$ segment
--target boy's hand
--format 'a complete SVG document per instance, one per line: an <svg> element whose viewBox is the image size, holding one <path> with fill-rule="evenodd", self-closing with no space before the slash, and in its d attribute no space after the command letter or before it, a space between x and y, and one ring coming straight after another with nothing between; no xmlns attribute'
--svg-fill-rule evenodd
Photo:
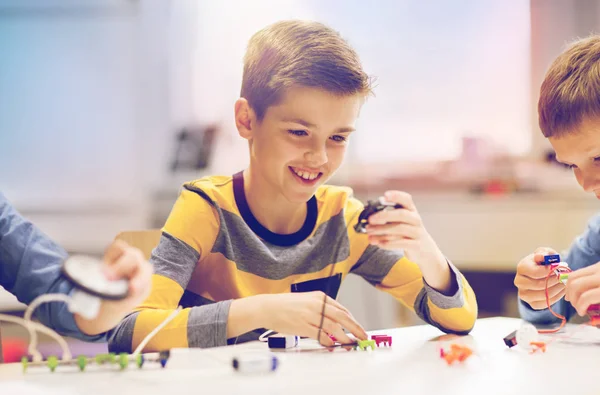
<svg viewBox="0 0 600 395"><path fill-rule="evenodd" d="M389 210L384 210L370 216L369 223L366 228L370 243L385 249L403 249L406 257L418 265L429 285L441 291L449 289L451 280L449 267L446 259L424 226L410 194L398 191L387 191L384 196L387 201L400 204L404 208Z"/></svg>
<svg viewBox="0 0 600 395"><path fill-rule="evenodd" d="M546 280L550 267L541 264L544 260L544 255L559 254L551 248L539 247L534 253L527 256L518 263L514 283L518 290L518 295L520 299L529 304L532 309L537 310L547 309L547 305L545 293L546 284ZM557 276L551 276L548 280L548 292L550 305L552 305L561 299L565 294L565 286L558 280ZM572 282L570 273L568 283Z"/></svg>
<svg viewBox="0 0 600 395"><path fill-rule="evenodd" d="M600 303L600 263L595 264L572 272L569 275L566 287L566 292L565 299L570 302L580 316L585 316L590 305Z"/></svg>
<svg viewBox="0 0 600 395"><path fill-rule="evenodd" d="M261 314L266 327L280 333L301 336L316 339L318 335L325 293L319 291L311 292L261 295ZM325 346L335 345L328 335L332 335L341 343L354 343L352 339L345 334L344 329L352 333L357 339L362 340L368 339L367 333L356 321L349 311L338 302L327 296L323 325L319 342Z"/></svg>
<svg viewBox="0 0 600 395"><path fill-rule="evenodd" d="M126 279L129 281L129 296L121 302L133 307L137 306L148 297L151 289L151 279L153 271L152 265L147 261L140 250L130 246L126 242L119 240L115 240L107 249L104 256L104 261L105 265L104 272L109 280Z"/></svg>
<svg viewBox="0 0 600 395"><path fill-rule="evenodd" d="M125 299L116 301L108 300L103 300L97 317L88 320L75 313L75 323L84 334L93 335L103 333L113 328L135 307L142 303L149 295L151 288L151 278L153 271L151 264L147 261L139 249L131 247L125 242L117 240L108 247L104 255L105 271L106 277L113 280L124 278L129 281L129 294Z"/></svg>

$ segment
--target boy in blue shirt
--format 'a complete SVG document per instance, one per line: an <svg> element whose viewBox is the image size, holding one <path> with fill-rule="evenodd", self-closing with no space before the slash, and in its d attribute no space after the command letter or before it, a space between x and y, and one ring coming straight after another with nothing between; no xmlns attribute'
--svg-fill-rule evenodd
<svg viewBox="0 0 600 395"><path fill-rule="evenodd" d="M0 191L0 286L16 296L21 303L29 304L39 295L53 293L69 294L73 289L73 285L61 275L61 267L67 256L66 251L18 213ZM129 280L129 295L125 299L118 301L103 301L97 317L89 320L68 311L68 307L62 302L51 302L40 305L35 312L38 319L45 325L64 335L88 341L105 341L105 333L112 328L135 306L145 299L150 292L152 268L139 250L131 247L121 241L116 241L107 248L104 258L106 276L111 279L124 278Z"/></svg>
<svg viewBox="0 0 600 395"><path fill-rule="evenodd" d="M598 71L600 55L600 36L592 36L574 43L555 60L548 71L541 87L538 105L540 128L556 152L556 159L571 168L578 182L585 191L593 193L600 199L600 75ZM589 306L600 303L600 216L596 215L590 220L586 231L574 241L567 256L563 258L574 272L569 274L567 285L563 285L554 275L548 280L548 296L552 310L568 319L576 313L581 316L586 315ZM521 315L525 320L538 324L552 324L561 321L547 309L545 282L549 267L541 265L546 254L557 254L550 248L540 248L519 262L514 282L519 291L519 307Z"/></svg>

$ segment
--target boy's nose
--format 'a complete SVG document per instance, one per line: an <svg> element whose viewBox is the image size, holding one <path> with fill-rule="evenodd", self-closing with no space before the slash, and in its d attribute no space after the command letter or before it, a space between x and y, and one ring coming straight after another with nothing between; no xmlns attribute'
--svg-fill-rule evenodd
<svg viewBox="0 0 600 395"><path fill-rule="evenodd" d="M327 153L325 149L314 149L305 153L305 159L309 161L311 166L318 167L323 165L323 164L327 163L328 159Z"/></svg>

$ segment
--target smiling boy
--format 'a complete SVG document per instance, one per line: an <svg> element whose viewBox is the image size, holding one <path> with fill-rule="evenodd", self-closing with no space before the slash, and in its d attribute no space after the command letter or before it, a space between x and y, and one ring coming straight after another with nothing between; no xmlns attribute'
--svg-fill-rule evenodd
<svg viewBox="0 0 600 395"><path fill-rule="evenodd" d="M397 191L386 192L386 200L401 204L404 208L372 215L367 235L354 232L352 227L363 207L348 188L323 185L341 165L362 106L371 91L370 78L363 70L357 54L338 33L320 23L284 20L267 27L251 37L245 58L241 96L235 104L235 123L240 136L248 141L250 160L248 168L232 176L208 177L186 184L163 229L162 238L151 259L155 267L153 290L148 300L122 322L109 343L113 351L129 351L180 303L185 309L147 345L146 350L159 350L176 347L209 347L256 339L266 328L282 333L318 338L324 296L327 291L324 325L319 341L325 345L333 344L327 333L343 343L353 342L344 329L360 340L368 336L348 310L335 300L341 281L350 273L360 275L376 287L391 294L428 322L447 332L466 333L473 327L477 314L477 304L472 289L456 268L448 262L424 227L410 195Z"/></svg>

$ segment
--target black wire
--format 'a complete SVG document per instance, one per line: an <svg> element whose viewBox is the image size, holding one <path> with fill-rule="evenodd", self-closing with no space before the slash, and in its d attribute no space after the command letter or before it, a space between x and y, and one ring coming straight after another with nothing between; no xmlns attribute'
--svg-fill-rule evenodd
<svg viewBox="0 0 600 395"><path fill-rule="evenodd" d="M327 297L329 293L331 284L331 279L337 262L332 262L330 271L329 275L327 279L326 290L324 294L323 305L321 314L321 318L319 328L317 339L319 343L323 345L321 342L320 337L322 332L324 321L324 315L327 302ZM336 261L341 248L341 244L344 236L348 234L348 230L352 224L354 220L361 212L365 208L363 208L356 211L352 216L348 222L345 229L341 234L336 244L336 250L333 256ZM340 289L341 287L341 279L340 281Z"/></svg>

